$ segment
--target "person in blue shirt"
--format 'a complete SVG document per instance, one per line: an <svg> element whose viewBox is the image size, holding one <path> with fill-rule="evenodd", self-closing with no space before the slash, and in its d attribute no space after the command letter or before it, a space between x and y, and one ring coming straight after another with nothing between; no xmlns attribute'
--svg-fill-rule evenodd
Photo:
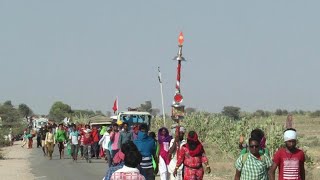
<svg viewBox="0 0 320 180"><path fill-rule="evenodd" d="M143 176L148 180L153 180L155 179L154 170L152 162L152 156L156 157L155 156L156 151L156 147L154 139L149 136L148 135L148 128L146 124L141 124L140 127L137 138L134 142L142 156L142 161L140 164L140 171Z"/></svg>

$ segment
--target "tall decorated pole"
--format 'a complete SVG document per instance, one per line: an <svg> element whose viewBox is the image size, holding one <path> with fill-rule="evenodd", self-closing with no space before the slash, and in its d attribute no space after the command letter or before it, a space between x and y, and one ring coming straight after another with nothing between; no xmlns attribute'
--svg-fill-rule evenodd
<svg viewBox="0 0 320 180"><path fill-rule="evenodd" d="M176 89L172 106L172 119L179 124L180 122L184 117L184 105L181 104L183 100L183 97L181 93L181 63L182 61L186 61L184 57L182 55L182 50L184 39L183 33L181 31L178 38L179 45L178 46L179 48L177 56L175 56L173 60L176 60L178 63L177 68L176 85Z"/></svg>
<svg viewBox="0 0 320 180"><path fill-rule="evenodd" d="M184 105L182 105L183 97L181 93L181 63L182 61L186 61L184 57L182 55L182 50L184 39L183 33L181 31L178 38L178 46L179 48L177 56L175 56L173 60L176 60L178 63L177 68L176 85L176 89L172 106L172 113L171 117L177 124L175 134L176 138L178 138L180 130L180 121L183 120L184 116ZM177 155L178 155L180 146L180 142L176 142Z"/></svg>

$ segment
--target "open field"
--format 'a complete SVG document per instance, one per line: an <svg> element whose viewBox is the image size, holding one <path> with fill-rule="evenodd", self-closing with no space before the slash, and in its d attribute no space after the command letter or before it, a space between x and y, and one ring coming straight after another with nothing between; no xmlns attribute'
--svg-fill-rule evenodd
<svg viewBox="0 0 320 180"><path fill-rule="evenodd" d="M190 117L186 117L183 123L187 128L187 130L194 130L199 132L200 138L204 143L206 150L206 152L210 160L210 164L213 172L205 178L210 179L223 179L228 180L233 179L235 169L233 165L237 155L237 144L240 134L239 132L244 131L246 135L254 128L258 127L263 129L265 131L267 138L267 147L271 150L283 144L282 135L283 127L287 116L277 116L258 118L247 119L245 123L237 122L235 126L235 121L229 121L229 120L217 117L208 117L202 113L197 113ZM306 179L311 180L320 180L320 135L319 131L320 127L320 118L311 118L306 115L296 115L294 118L295 127L298 133L298 146L306 151L309 158L308 163L306 166ZM161 125L162 121L158 120L153 128L154 130ZM222 137L219 139L217 134L221 134ZM222 123L216 123L220 121L226 121ZM221 143L226 145L221 145Z"/></svg>

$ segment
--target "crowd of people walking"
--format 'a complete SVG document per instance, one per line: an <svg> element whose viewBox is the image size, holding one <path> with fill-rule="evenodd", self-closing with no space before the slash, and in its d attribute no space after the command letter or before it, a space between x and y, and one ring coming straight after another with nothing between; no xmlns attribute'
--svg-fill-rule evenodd
<svg viewBox="0 0 320 180"><path fill-rule="evenodd" d="M149 127L145 124L136 125L131 127L125 122L120 124L115 123L110 126L94 127L90 127L90 125L79 125L49 124L44 126L36 133L24 133L24 140L23 146L28 143L28 148L32 148L32 141L33 137L37 136L37 147L42 148L43 155L51 161L55 145L58 145L59 159L65 159L65 149L68 155L76 163L79 158L91 164L93 158L99 159L104 158L107 168L103 180L154 180L157 174L159 175L161 180L202 180L205 172L210 173L211 169L204 147L199 139L197 132L193 131L187 132L183 126L172 126L169 130L165 127L160 128L157 132L149 132ZM301 180L305 180L305 174L304 163L305 159L303 151L297 148L297 132L292 126L292 117L288 117L286 125L286 129L283 135L284 143L284 147L277 150L271 158L270 153L266 145L267 140L264 132L260 129L254 129L250 134L248 141L246 143L242 134L239 144L239 156L235 162L235 166L236 172L234 178L236 180L275 180L275 169L279 169L279 180L294 179Z"/></svg>
<svg viewBox="0 0 320 180"><path fill-rule="evenodd" d="M33 140L36 136L37 144L37 148L42 148L43 156L51 160L56 146L59 153L59 159L64 159L66 155L76 162L80 159L90 163L93 158L99 159L104 158L107 167L104 180L117 179L139 179L154 180L158 173L161 180L178 179L202 179L204 171L201 164L206 164L206 169L210 172L209 164L202 145L195 131L190 131L185 141L185 133L186 131L184 127L179 127L179 133L175 136L176 127L172 127L170 131L164 127L160 128L157 133L153 132L149 132L149 127L145 124L136 125L131 127L125 122L120 124L114 123L110 126L94 127L90 127L90 125L78 125L72 124L68 125L62 124L57 125L53 124L44 125L37 131L24 132L23 146L28 143L28 149L32 149Z"/></svg>

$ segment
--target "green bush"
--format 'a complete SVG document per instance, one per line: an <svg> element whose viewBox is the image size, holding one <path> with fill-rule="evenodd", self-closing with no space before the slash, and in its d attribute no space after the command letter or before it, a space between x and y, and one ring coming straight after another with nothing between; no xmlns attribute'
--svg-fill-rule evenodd
<svg viewBox="0 0 320 180"><path fill-rule="evenodd" d="M233 119L234 120L239 120L240 118L240 109L239 107L229 106L225 106L222 111L222 113L223 115Z"/></svg>

